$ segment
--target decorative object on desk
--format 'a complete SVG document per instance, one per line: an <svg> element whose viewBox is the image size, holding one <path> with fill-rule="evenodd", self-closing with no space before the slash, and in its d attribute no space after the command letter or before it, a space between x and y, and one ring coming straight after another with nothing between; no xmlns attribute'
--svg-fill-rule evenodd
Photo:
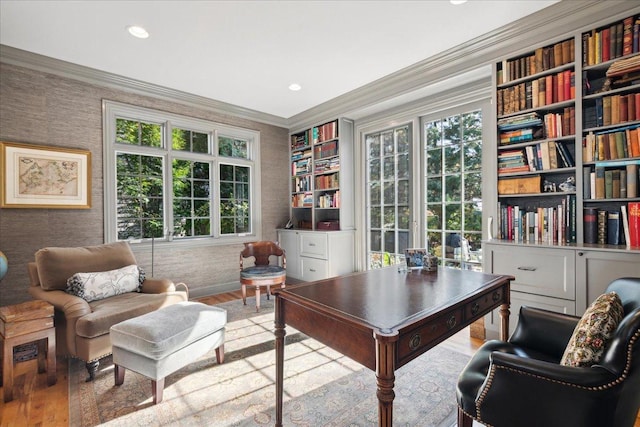
<svg viewBox="0 0 640 427"><path fill-rule="evenodd" d="M423 260L425 256L429 252L424 248L408 248L404 250L405 254L405 258L407 267L410 270L423 268Z"/></svg>
<svg viewBox="0 0 640 427"><path fill-rule="evenodd" d="M0 161L3 172L0 176L0 207L9 208L34 208L87 209L91 207L91 153L87 150L72 149L57 147L47 147L34 145L4 142L0 142Z"/></svg>
<svg viewBox="0 0 640 427"><path fill-rule="evenodd" d="M423 258L423 265L422 267L424 271L431 272L437 272L438 266L438 258L434 255L427 253Z"/></svg>
<svg viewBox="0 0 640 427"><path fill-rule="evenodd" d="M0 251L0 280L5 276L8 270L8 261L6 257L2 251Z"/></svg>

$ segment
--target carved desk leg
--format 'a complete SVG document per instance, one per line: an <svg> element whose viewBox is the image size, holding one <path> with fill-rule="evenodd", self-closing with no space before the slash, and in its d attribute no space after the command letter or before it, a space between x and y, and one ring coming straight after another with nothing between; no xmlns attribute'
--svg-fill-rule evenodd
<svg viewBox="0 0 640 427"><path fill-rule="evenodd" d="M501 322L500 339L504 341L507 341L509 337L509 321L510 309L509 311L510 303L503 303L500 307L499 313L501 318Z"/></svg>
<svg viewBox="0 0 640 427"><path fill-rule="evenodd" d="M275 305L275 336L276 364L276 418L275 427L282 427L283 393L283 372L285 336L286 334L284 319L284 309L282 299L276 296Z"/></svg>
<svg viewBox="0 0 640 427"><path fill-rule="evenodd" d="M395 397L394 389L395 377L395 353L397 340L397 336L392 337L376 335L376 360L377 396L379 404L379 427L391 427L393 423L393 401Z"/></svg>

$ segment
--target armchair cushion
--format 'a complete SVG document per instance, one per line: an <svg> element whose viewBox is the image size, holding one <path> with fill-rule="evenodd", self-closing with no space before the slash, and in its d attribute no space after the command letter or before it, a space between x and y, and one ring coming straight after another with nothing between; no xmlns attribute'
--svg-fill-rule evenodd
<svg viewBox="0 0 640 427"><path fill-rule="evenodd" d="M619 296L614 292L609 292L598 297L585 312L581 319L576 326L563 355L560 363L565 366L586 367L599 363L604 353L605 349L623 317L623 307Z"/></svg>
<svg viewBox="0 0 640 427"><path fill-rule="evenodd" d="M89 302L129 292L139 292L145 277L144 271L136 265L130 265L122 268L106 271L85 273L85 272L76 273L67 280L67 287L66 292L80 297Z"/></svg>

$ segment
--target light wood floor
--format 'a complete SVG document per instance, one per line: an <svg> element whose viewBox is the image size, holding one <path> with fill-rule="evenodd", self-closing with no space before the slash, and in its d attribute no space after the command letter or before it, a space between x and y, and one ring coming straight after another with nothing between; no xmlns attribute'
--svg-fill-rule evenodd
<svg viewBox="0 0 640 427"><path fill-rule="evenodd" d="M35 360L18 363L15 368L14 391L14 400L5 404L0 398L0 426L7 427L37 426L42 427L63 427L69 425L68 364L66 359L58 357L57 362L57 382L54 386L46 387L46 374L37 374L37 364ZM481 339L469 338L469 330L465 329L440 345L465 354L472 355L482 343ZM242 298L240 291L215 295L199 299L201 302L212 305ZM640 427L640 419L639 417L634 427ZM2 387L0 387L0 396L2 396Z"/></svg>

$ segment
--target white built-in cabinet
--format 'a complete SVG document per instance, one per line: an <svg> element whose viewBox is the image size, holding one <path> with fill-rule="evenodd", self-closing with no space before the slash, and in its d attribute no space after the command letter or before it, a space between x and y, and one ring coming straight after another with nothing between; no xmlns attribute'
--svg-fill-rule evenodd
<svg viewBox="0 0 640 427"><path fill-rule="evenodd" d="M289 229L282 229L277 231L280 245L286 252L287 266L287 277L305 281L314 281L354 272L354 230L328 231L313 231Z"/></svg>

